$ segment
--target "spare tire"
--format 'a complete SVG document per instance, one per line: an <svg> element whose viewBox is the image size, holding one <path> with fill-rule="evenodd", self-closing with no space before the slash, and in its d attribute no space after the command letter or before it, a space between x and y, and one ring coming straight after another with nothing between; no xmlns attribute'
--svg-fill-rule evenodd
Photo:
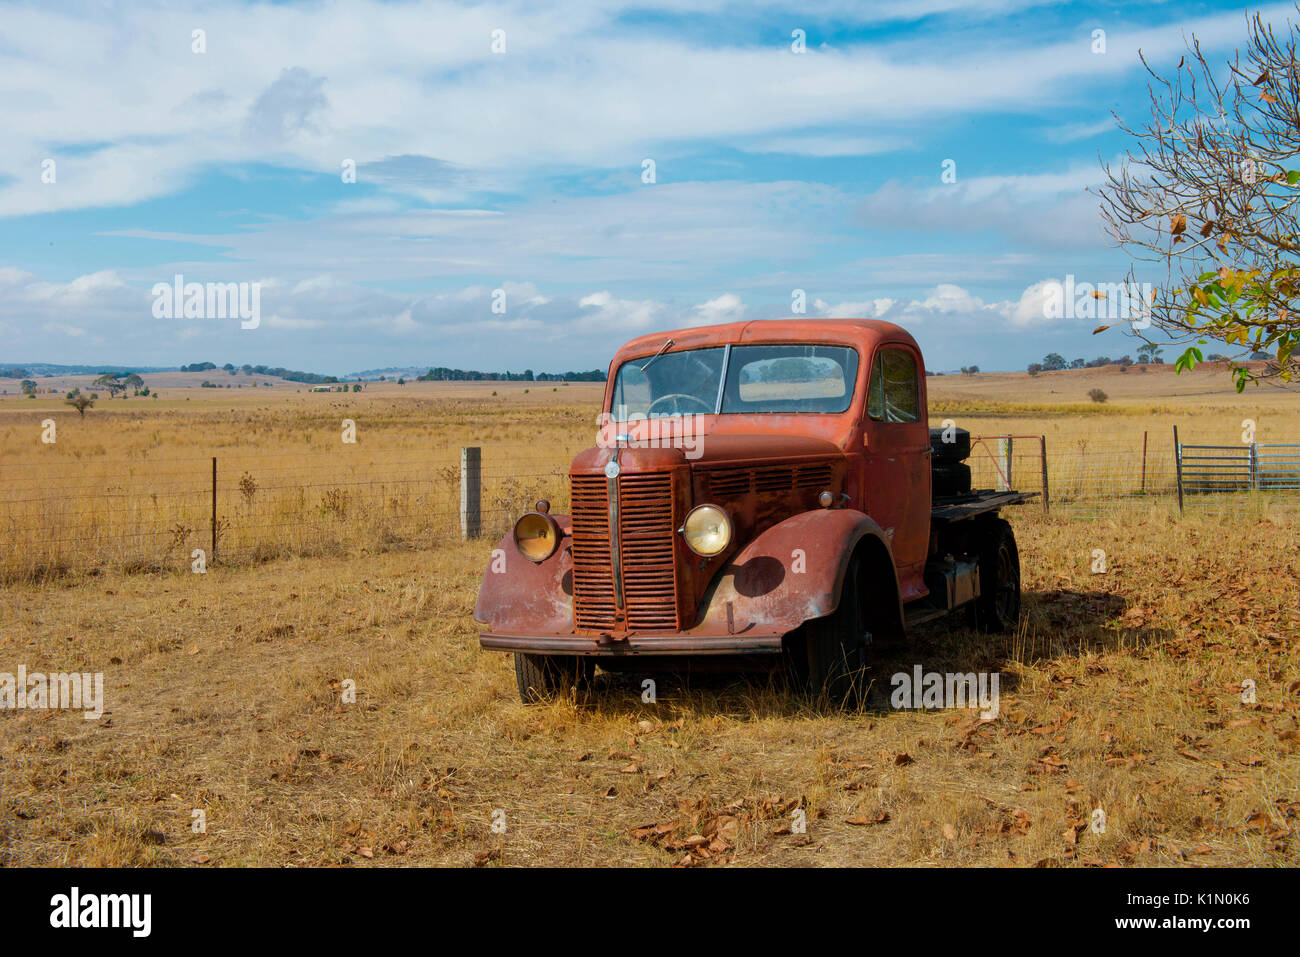
<svg viewBox="0 0 1300 957"><path fill-rule="evenodd" d="M971 473L969 465L961 462L943 462L932 465L932 498L944 498L968 495L971 490Z"/></svg>
<svg viewBox="0 0 1300 957"><path fill-rule="evenodd" d="M933 462L962 462L970 456L970 434L968 430L957 428L947 429L932 427L929 431ZM946 437L951 441L944 441L945 433L949 433Z"/></svg>

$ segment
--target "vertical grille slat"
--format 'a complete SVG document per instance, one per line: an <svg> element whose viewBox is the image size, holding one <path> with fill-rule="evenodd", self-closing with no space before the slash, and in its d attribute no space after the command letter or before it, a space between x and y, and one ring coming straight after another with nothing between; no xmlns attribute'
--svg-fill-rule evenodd
<svg viewBox="0 0 1300 957"><path fill-rule="evenodd" d="M676 553L672 477L666 474L624 475L619 477L619 537L621 548L626 625L629 630L676 630L679 626L677 610ZM571 475L574 602L575 623L579 629L609 631L615 624L615 587L610 565L609 516L606 479L602 476Z"/></svg>

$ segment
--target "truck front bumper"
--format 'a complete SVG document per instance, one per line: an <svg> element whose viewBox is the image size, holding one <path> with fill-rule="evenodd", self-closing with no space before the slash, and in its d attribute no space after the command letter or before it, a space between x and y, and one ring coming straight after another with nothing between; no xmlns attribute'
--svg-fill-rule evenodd
<svg viewBox="0 0 1300 957"><path fill-rule="evenodd" d="M612 657L621 656L677 655L684 656L769 653L776 654L782 651L783 632L748 633L729 635L656 634L630 635L626 637L563 635L526 635L485 632L480 637L481 647L488 650L524 653Z"/></svg>

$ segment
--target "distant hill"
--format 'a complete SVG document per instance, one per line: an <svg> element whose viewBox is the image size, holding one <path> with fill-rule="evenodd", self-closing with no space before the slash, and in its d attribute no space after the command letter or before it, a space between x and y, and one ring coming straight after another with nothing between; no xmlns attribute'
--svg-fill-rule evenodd
<svg viewBox="0 0 1300 957"><path fill-rule="evenodd" d="M84 365L41 363L16 363L0 361L0 378L44 378L91 375L136 373L140 375L213 371L242 374L252 376L269 376L306 384L333 383L340 381L337 377L276 367L246 365L237 367L230 364L219 366L211 362L194 363L189 365L158 367L111 365Z"/></svg>
<svg viewBox="0 0 1300 957"><path fill-rule="evenodd" d="M141 374L177 371L177 366L160 367L109 365L67 365L61 364L8 362L0 361L0 377L27 378L108 373L121 374L136 373Z"/></svg>
<svg viewBox="0 0 1300 957"><path fill-rule="evenodd" d="M417 378L428 370L428 366L418 367L391 367L365 370L346 374L340 378L346 380L374 380L383 375L386 379L405 378L410 379Z"/></svg>
<svg viewBox="0 0 1300 957"><path fill-rule="evenodd" d="M136 373L141 375L178 372L234 372L255 376L269 376L307 384L327 384L345 381L374 381L380 378L437 381L604 381L604 370L556 373L533 373L531 369L520 373L434 368L426 366L377 368L335 376L262 365L219 365L210 361L160 367L112 365L64 364L36 362L0 362L0 378L37 378Z"/></svg>

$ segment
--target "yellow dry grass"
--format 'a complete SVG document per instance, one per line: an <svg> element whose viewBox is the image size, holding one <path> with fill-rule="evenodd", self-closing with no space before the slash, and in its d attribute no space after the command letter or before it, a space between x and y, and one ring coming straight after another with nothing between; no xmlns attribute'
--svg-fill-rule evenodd
<svg viewBox="0 0 1300 957"><path fill-rule="evenodd" d="M260 561L292 555L334 555L435 545L458 531L459 449L471 445L483 449L483 502L489 531L500 532L505 521L563 475L573 454L592 441L601 385L382 383L357 394L314 394L304 391L167 389L162 400L102 398L82 419L56 395L0 397L0 534L7 545L0 554L0 581L44 579L87 570L189 568L193 548L211 550L212 457L218 462L218 552L232 561ZM351 422L356 442L343 441ZM53 442L43 442L53 421Z"/></svg>
<svg viewBox="0 0 1300 957"><path fill-rule="evenodd" d="M242 496L233 480L221 510L231 521L231 557L194 576L183 548L165 545L153 570L140 571L130 550L61 552L58 577L16 573L0 594L0 669L104 672L108 714L97 723L68 712L0 711L0 864L185 865L457 864L660 865L675 863L977 865L1300 864L1300 683L1297 532L1283 499L1258 497L1224 510L1207 502L1181 516L1164 501L1078 517L1026 507L1009 512L1021 546L1026 615L1017 634L992 639L943 622L917 632L908 648L872 663L880 691L895 671L1001 672L1000 716L983 724L969 711L893 711L877 697L858 714L823 711L762 676L687 675L660 679L657 704L642 704L639 675L601 676L593 703L522 707L508 657L479 651L471 610L492 539L461 544L443 512L412 502L380 536L382 494L356 490L344 515L321 514L321 498L351 474L391 479L406 458L415 470L454 467L460 445L480 445L502 501L541 493L563 502L563 482L545 476L592 439L597 387L488 384L391 388L357 396L187 394L101 404L82 420L52 400L0 398L0 490L17 473L69 533L108 544L130 524L56 488L73 481L147 498L149 483L184 482L214 454L259 482L249 512L278 501L270 517L303 524L302 538L260 554L261 534L236 547ZM1222 393L1204 407L1183 396L1157 396L1125 413L1013 414L1004 402L1049 400L1012 391L961 397L930 380L936 418L963 401L982 403L980 415L952 414L972 431L1048 435L1049 445L1101 441L1105 429L1163 428L1173 422L1235 442L1243 416L1299 436L1293 395L1272 406ZM123 519L192 522L199 542L206 498L197 511L140 511ZM452 500L455 474L406 491ZM59 441L42 447L39 421L54 413ZM338 441L343 417L357 421L357 445ZM280 473L266 466L272 455L311 470ZM293 494L304 473L316 484L299 507ZM807 833L788 833L796 810L807 816ZM1107 572L1093 574L1094 549L1106 551ZM193 810L206 812L206 834L192 831ZM1105 812L1105 833L1088 828L1097 807ZM682 848L697 833L709 857ZM355 682L356 704L341 700L347 682Z"/></svg>

